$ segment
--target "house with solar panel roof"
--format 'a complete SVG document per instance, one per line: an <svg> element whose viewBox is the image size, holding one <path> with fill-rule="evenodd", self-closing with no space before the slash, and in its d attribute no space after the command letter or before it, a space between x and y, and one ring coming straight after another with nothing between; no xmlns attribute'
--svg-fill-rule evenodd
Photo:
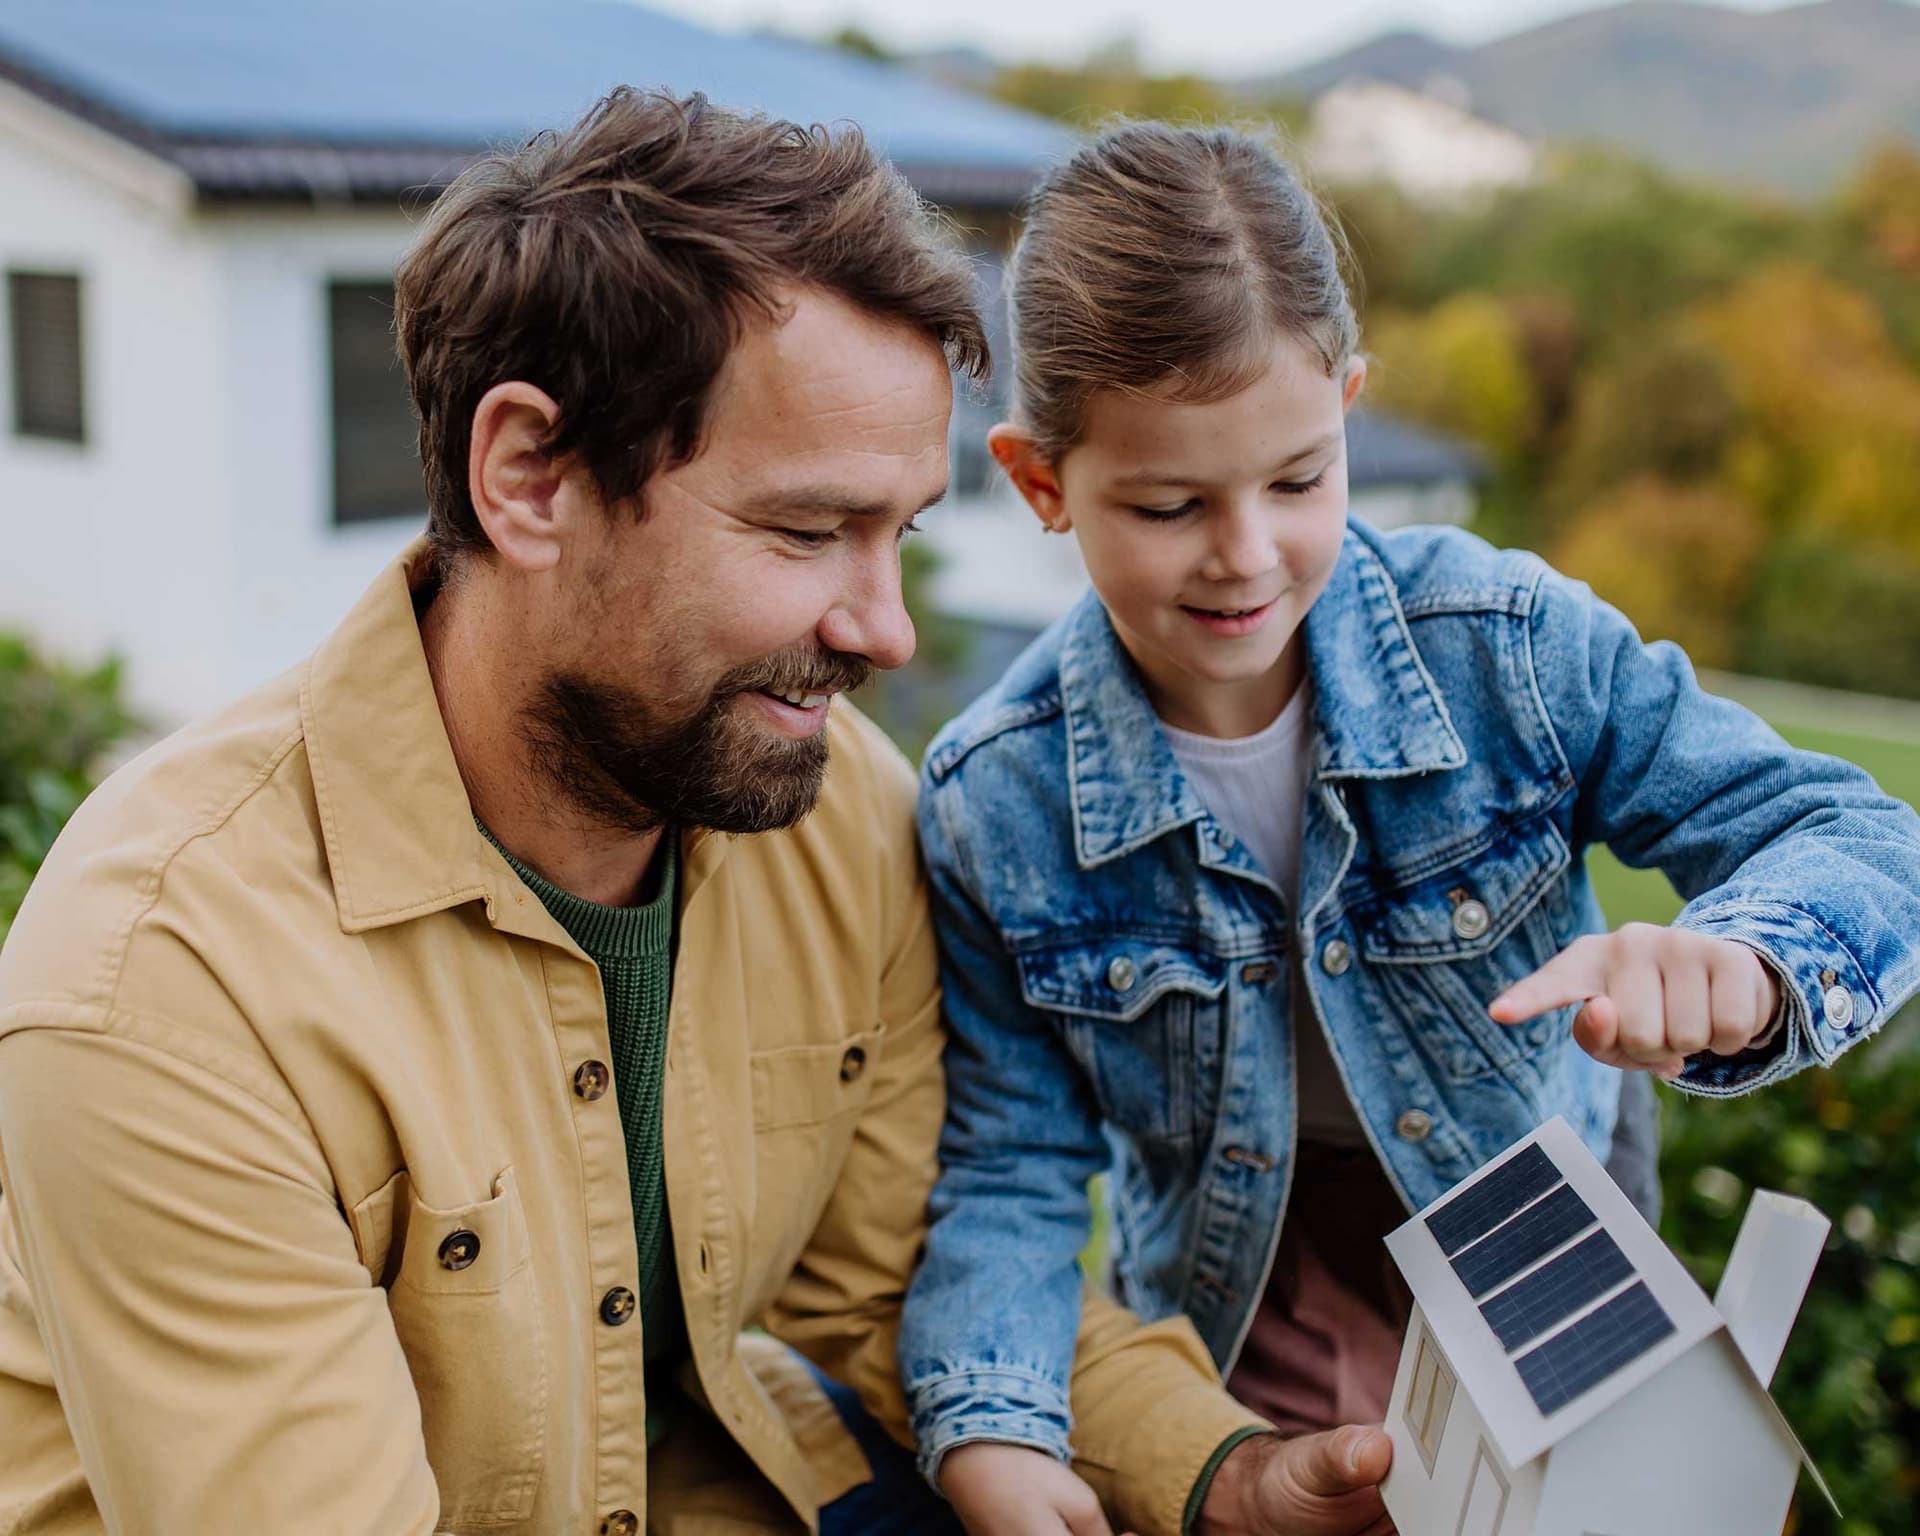
<svg viewBox="0 0 1920 1536"><path fill-rule="evenodd" d="M1828 1219L1803 1201L1761 1190L1750 1205L1716 1296L1710 1301L1563 1120L1555 1118L1402 1226L1386 1242L1415 1299L1385 1423L1395 1451L1382 1496L1401 1536L1774 1536L1783 1526L1802 1464L1830 1503L1832 1497L1767 1390L1829 1230Z"/></svg>

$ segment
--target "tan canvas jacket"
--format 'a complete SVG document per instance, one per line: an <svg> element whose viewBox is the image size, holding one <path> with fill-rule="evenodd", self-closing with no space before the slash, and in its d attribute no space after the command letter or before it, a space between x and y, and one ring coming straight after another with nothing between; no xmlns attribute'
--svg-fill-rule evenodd
<svg viewBox="0 0 1920 1536"><path fill-rule="evenodd" d="M476 830L434 698L410 598L419 548L384 574L311 662L219 717L160 744L97 791L57 845L0 956L0 1533L679 1533L796 1530L867 1473L863 1457L788 1345L855 1385L888 1424L905 1427L893 1361L897 1307L918 1248L942 1110L935 962L911 831L911 771L873 727L837 703L829 777L817 810L794 830L749 839L693 833L685 841L663 1128L670 1218L691 1346L675 1428L648 1460L634 1228L601 989L594 967ZM1098 1300L1090 1305L1074 1396L1083 1469L1130 1526L1169 1533L1208 1453L1250 1416L1227 1401L1185 1323L1147 1328Z"/></svg>

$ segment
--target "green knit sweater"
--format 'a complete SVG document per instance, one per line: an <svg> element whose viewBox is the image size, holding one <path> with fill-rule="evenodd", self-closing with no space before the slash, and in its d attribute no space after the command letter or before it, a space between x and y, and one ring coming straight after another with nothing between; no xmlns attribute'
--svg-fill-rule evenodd
<svg viewBox="0 0 1920 1536"><path fill-rule="evenodd" d="M671 1371L687 1350L684 1317L675 1272L663 1172L662 1104L674 938L677 840L670 831L660 843L661 873L658 892L641 907L611 907L572 896L528 868L495 841L494 845L551 914L599 968L606 1003L612 1074L625 1143L639 1263L640 1311L648 1379L647 1432L650 1446L666 1431Z"/></svg>

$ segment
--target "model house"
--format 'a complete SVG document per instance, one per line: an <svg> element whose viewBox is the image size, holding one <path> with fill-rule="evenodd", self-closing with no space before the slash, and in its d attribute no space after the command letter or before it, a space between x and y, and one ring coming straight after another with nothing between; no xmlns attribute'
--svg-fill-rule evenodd
<svg viewBox="0 0 1920 1536"><path fill-rule="evenodd" d="M1416 1299L1386 1419L1395 1457L1382 1493L1401 1536L1778 1536L1803 1462L1827 1492L1767 1390L1828 1232L1828 1220L1804 1202L1769 1192L1755 1194L1716 1297L1710 1302L1564 1121L1554 1119L1392 1234L1387 1244Z"/></svg>

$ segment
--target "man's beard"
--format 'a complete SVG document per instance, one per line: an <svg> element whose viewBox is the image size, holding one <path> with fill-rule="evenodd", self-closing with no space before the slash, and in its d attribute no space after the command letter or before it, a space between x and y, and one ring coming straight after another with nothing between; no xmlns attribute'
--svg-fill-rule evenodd
<svg viewBox="0 0 1920 1536"><path fill-rule="evenodd" d="M818 693L852 692L871 676L871 664L861 657L820 650L783 652L725 674L691 709L648 699L631 689L568 671L551 672L524 711L526 738L536 767L551 786L598 822L625 831L649 831L665 823L737 833L757 833L792 826L811 810L822 786L828 755L824 729L807 738L787 738L754 723L740 696L754 691Z"/></svg>

